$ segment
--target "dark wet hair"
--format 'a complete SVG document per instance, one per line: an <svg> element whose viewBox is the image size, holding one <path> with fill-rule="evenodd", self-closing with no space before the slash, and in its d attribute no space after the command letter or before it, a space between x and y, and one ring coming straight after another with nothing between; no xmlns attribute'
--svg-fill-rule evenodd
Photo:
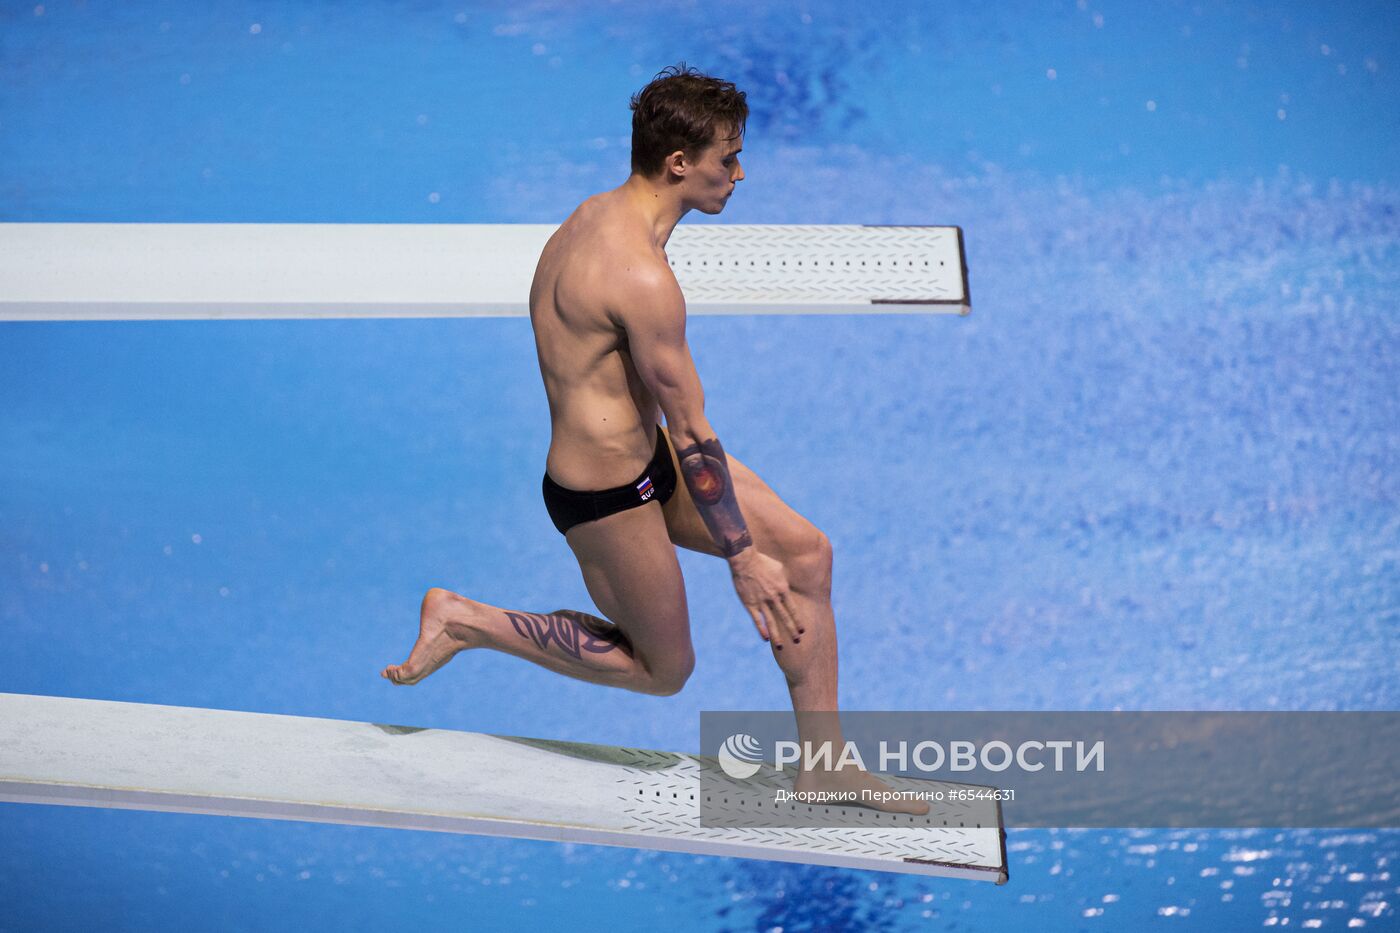
<svg viewBox="0 0 1400 933"><path fill-rule="evenodd" d="M662 70L646 87L632 97L630 107L633 112L631 166L633 172L652 178L661 171L666 157L679 149L689 157L696 157L713 142L716 129L730 133L725 139L736 139L744 133L748 114L745 92L738 90L734 84L705 74L682 63Z"/></svg>

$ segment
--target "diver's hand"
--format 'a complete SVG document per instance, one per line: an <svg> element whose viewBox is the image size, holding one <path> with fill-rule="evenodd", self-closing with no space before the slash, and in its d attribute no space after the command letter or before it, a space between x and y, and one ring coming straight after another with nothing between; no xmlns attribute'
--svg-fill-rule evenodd
<svg viewBox="0 0 1400 933"><path fill-rule="evenodd" d="M797 617L791 591L785 570L781 562L759 552L755 546L749 546L729 559L730 567L737 594L754 621L760 635L779 650L785 641L799 642L806 626Z"/></svg>

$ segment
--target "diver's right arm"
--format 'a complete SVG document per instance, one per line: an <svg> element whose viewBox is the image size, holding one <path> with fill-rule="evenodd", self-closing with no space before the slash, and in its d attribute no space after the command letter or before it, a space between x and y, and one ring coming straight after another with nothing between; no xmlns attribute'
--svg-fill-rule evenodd
<svg viewBox="0 0 1400 933"><path fill-rule="evenodd" d="M789 584L782 563L758 551L741 512L723 448L704 414L704 393L685 336L686 315L683 295L669 268L632 270L619 286L616 316L627 334L631 357L641 379L653 393L665 416L689 494L716 545L729 562L736 589L762 636L779 646L781 641L797 636L798 623L791 608Z"/></svg>

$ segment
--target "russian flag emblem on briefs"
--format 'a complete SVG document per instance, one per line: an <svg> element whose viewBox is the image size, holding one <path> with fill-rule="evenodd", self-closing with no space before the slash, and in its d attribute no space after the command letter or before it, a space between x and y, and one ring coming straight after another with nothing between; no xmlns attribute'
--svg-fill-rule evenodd
<svg viewBox="0 0 1400 933"><path fill-rule="evenodd" d="M653 491L653 486L649 477L645 477L637 484L636 488L639 493L642 500L645 501L651 498Z"/></svg>

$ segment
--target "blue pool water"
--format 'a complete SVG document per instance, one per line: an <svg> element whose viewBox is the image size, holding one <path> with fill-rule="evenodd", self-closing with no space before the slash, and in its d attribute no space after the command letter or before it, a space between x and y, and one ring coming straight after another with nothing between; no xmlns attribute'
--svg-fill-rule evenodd
<svg viewBox="0 0 1400 933"><path fill-rule="evenodd" d="M751 91L744 183L720 222L950 223L964 227L975 309L970 318L696 318L690 334L712 421L725 444L833 539L843 706L852 709L1397 709L1400 665L1400 132L1400 11L1392 4L891 4L241 3L0 3L0 221L546 222L626 177L630 93L681 58ZM0 324L0 690L284 713L688 750L697 747L699 710L786 705L786 690L716 561L683 552L698 664L681 695L649 698L564 679L504 656L464 656L416 688L395 690L377 675L410 646L421 592L432 584L518 608L593 607L537 493L549 429L528 323L518 320ZM1004 887L738 860L347 827L0 804L0 929L615 929L740 930L1397 928L1400 833L1358 830L1014 830L1008 836L1012 881Z"/></svg>

